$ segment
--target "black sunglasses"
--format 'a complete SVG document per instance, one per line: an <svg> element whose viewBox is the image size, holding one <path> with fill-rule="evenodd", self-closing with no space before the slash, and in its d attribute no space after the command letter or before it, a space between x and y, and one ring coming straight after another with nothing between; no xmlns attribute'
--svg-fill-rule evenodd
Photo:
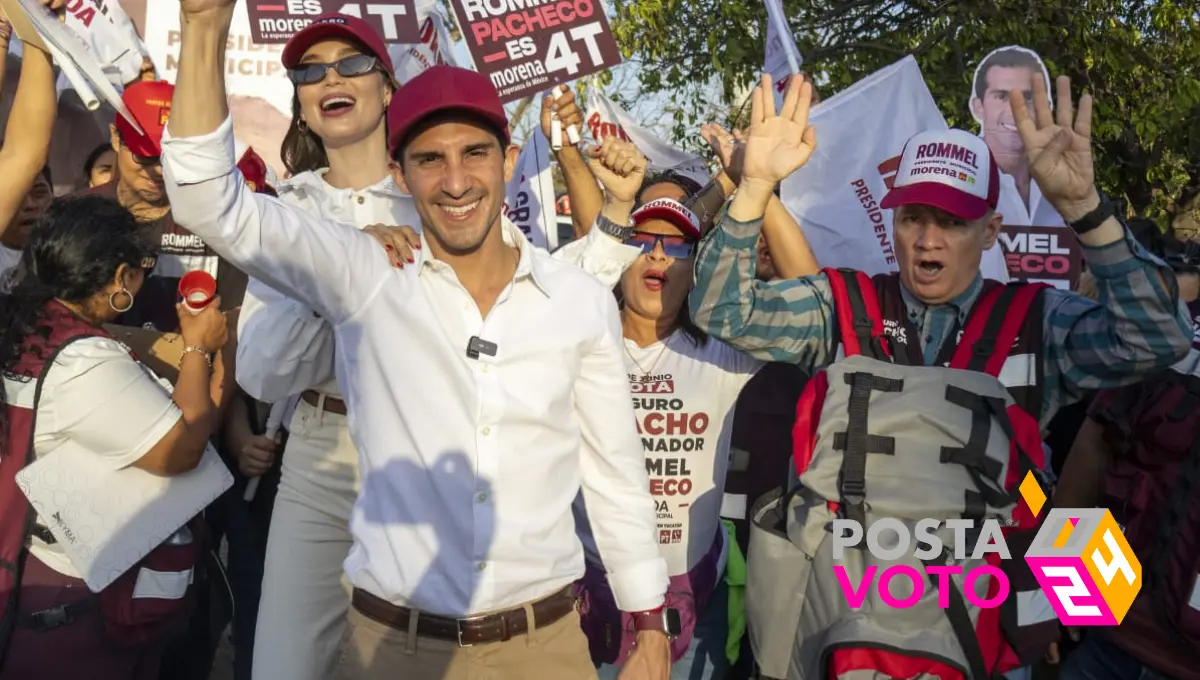
<svg viewBox="0 0 1200 680"><path fill-rule="evenodd" d="M355 54L341 59L332 63L310 63L302 64L288 71L289 77L295 86L319 83L325 78L329 69L334 69L341 77L348 78L362 76L380 68L379 60L374 56L362 54Z"/></svg>
<svg viewBox="0 0 1200 680"><path fill-rule="evenodd" d="M626 245L639 247L644 255L653 252L656 246L661 242L665 256L677 259L684 259L690 257L694 250L696 242L688 237L676 235L668 235L638 231L634 231L625 241Z"/></svg>

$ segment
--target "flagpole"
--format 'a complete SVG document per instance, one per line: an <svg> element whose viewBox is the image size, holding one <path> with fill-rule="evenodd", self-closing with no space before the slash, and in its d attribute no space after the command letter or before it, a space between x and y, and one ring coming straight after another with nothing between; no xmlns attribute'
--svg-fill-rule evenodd
<svg viewBox="0 0 1200 680"><path fill-rule="evenodd" d="M774 5L778 11L772 11L772 5L780 0L764 0L770 20L775 24L775 29L779 33L788 62L790 72L797 75L800 71L798 56L793 52L794 42L783 15L781 3Z"/></svg>

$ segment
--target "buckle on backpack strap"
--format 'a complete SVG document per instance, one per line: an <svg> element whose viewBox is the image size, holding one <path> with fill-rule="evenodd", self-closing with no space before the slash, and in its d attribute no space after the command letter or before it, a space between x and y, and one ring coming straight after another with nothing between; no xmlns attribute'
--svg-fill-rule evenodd
<svg viewBox="0 0 1200 680"><path fill-rule="evenodd" d="M839 490L845 504L856 505L862 505L865 500L865 480L861 479L848 479L841 482Z"/></svg>

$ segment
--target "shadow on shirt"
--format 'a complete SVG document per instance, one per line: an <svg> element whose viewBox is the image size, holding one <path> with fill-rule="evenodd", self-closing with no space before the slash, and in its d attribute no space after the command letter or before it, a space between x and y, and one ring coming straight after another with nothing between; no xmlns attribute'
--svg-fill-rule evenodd
<svg viewBox="0 0 1200 680"><path fill-rule="evenodd" d="M411 574L417 568L408 550L415 547L435 556L407 598L420 609L441 616L459 617L463 612L454 612L447 596L471 606L480 578L488 572L477 568L480 557L488 555L495 535L494 507L495 500L490 482L476 475L466 454L457 451L441 454L431 467L425 468L410 460L394 460L364 476L356 514L362 521L376 525L404 525L433 528L432 537L425 531L415 531L406 538L412 543L361 547L367 551L377 577L381 572L380 565L390 570L397 564L401 572ZM456 515L461 515L461 499L469 499L473 506L479 494L487 494L487 512L474 512L474 526L453 527ZM410 498L404 493L405 489L419 488L423 490L420 498ZM474 537L473 544L466 544L458 538L467 533Z"/></svg>

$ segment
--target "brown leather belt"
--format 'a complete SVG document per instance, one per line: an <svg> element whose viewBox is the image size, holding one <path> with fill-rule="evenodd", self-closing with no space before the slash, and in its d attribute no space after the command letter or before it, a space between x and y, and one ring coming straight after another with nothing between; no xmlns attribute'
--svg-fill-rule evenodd
<svg viewBox="0 0 1200 680"><path fill-rule="evenodd" d="M347 409L344 401L333 397L326 396L324 400L324 411L338 415L347 415ZM309 390L302 393L302 399L307 403L315 407L319 407L322 395L314 390Z"/></svg>
<svg viewBox="0 0 1200 680"><path fill-rule="evenodd" d="M489 615L463 619L454 619L418 612L416 636L452 641L463 647L506 641L528 632L528 623L524 607ZM355 588L352 594L352 605L363 615L387 626L407 632L410 618L410 610L387 602L365 591ZM576 602L571 585L561 591L534 603L532 607L536 626L540 628L557 622L574 610Z"/></svg>

